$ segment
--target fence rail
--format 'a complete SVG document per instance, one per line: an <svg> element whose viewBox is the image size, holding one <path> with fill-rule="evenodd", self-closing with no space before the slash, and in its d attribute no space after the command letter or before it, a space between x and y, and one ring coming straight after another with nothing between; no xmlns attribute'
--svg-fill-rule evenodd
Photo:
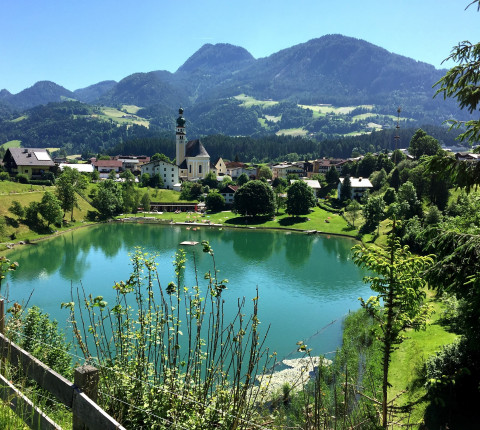
<svg viewBox="0 0 480 430"><path fill-rule="evenodd" d="M11 341L5 336L3 330L5 314L3 300L0 300L0 356L3 361L8 361L14 366L22 370L24 374L55 396L60 402L73 410L73 429L78 430L86 428L93 430L97 429L108 430L126 430L116 420L111 417L90 398L97 399L98 370L91 366L83 366L75 369L75 384L68 380L53 370ZM60 428L5 379L1 377L0 384L0 396L9 403L11 408L17 412L22 408L17 408L16 404L21 402L23 409L30 412L24 421L32 428L49 429L56 429ZM28 421L35 416L33 426ZM10 401L15 395L15 402Z"/></svg>

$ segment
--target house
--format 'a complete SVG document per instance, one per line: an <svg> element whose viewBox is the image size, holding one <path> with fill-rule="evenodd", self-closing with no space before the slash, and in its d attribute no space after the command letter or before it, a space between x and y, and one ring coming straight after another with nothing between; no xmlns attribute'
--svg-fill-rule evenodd
<svg viewBox="0 0 480 430"><path fill-rule="evenodd" d="M272 168L273 179L278 178L284 178L286 179L289 174L295 174L299 176L304 176L304 171L303 167L301 167L288 163L280 163L282 164L274 165Z"/></svg>
<svg viewBox="0 0 480 430"><path fill-rule="evenodd" d="M364 178L360 177L358 178L350 177L351 189L351 195L350 199L355 199L359 200L367 190L371 190L373 187L369 179ZM338 199L341 199L341 189L344 179L345 178L341 178L337 188L337 195Z"/></svg>
<svg viewBox="0 0 480 430"><path fill-rule="evenodd" d="M326 174L333 166L337 170L340 175L342 172L343 167L348 160L342 159L331 159L321 158L323 159L318 159L313 162L313 174Z"/></svg>
<svg viewBox="0 0 480 430"><path fill-rule="evenodd" d="M459 161L478 162L480 161L480 154L478 153L464 152L458 152L455 154L455 158Z"/></svg>
<svg viewBox="0 0 480 430"><path fill-rule="evenodd" d="M96 160L92 161L94 169L99 171L100 177L102 179L107 179L111 171L113 171L117 174L122 171L123 163L119 160Z"/></svg>
<svg viewBox="0 0 480 430"><path fill-rule="evenodd" d="M31 179L40 179L44 173L49 171L55 167L55 164L46 149L42 148L8 148L3 159L4 166L11 176L15 176L18 174L22 174L26 175Z"/></svg>
<svg viewBox="0 0 480 430"><path fill-rule="evenodd" d="M203 179L210 170L210 156L199 139L192 140L187 142L186 137L185 119L183 117L183 109L179 108L179 116L176 121L176 161L179 171L180 179L184 180L193 181Z"/></svg>
<svg viewBox="0 0 480 430"><path fill-rule="evenodd" d="M234 201L234 196L239 187L231 185L227 185L226 187L221 190L220 189L220 194L224 197L226 206L227 205L233 205Z"/></svg>
<svg viewBox="0 0 480 430"><path fill-rule="evenodd" d="M220 157L216 162L211 164L210 170L215 172L216 176L223 176L226 174L227 170L226 165L223 159Z"/></svg>
<svg viewBox="0 0 480 430"><path fill-rule="evenodd" d="M150 157L142 155L143 156L128 156L118 155L111 158L114 160L118 160L122 162L122 170L130 170L133 172L139 172L142 165L150 162Z"/></svg>
<svg viewBox="0 0 480 430"><path fill-rule="evenodd" d="M234 162L236 161L232 162L225 163L226 167L226 174L230 176L233 179L238 179L238 178L242 173L246 172L246 166L244 163L240 162Z"/></svg>
<svg viewBox="0 0 480 430"><path fill-rule="evenodd" d="M176 187L179 182L179 172L180 170L178 166L168 162L161 160L154 160L149 163L145 164L140 167L142 175L147 173L151 176L159 174L162 179L164 184L164 188L169 189L176 189L179 187Z"/></svg>

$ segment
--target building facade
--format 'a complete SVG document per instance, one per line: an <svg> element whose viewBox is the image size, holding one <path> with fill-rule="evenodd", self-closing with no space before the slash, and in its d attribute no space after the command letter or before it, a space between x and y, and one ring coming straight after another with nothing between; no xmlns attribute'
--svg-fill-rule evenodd
<svg viewBox="0 0 480 430"><path fill-rule="evenodd" d="M199 139L188 141L187 142L186 135L185 119L183 117L183 109L179 108L179 116L176 122L176 163L179 168L179 175L181 180L194 181L199 180L204 178L210 170L210 156L203 146Z"/></svg>

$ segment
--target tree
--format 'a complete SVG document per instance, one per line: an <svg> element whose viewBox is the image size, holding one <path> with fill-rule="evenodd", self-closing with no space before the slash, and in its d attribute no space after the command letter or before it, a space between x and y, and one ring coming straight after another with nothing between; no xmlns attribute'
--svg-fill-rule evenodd
<svg viewBox="0 0 480 430"><path fill-rule="evenodd" d="M148 192L146 191L143 195L141 199L141 204L143 208L144 211L149 211L150 209L150 204L151 202L150 197Z"/></svg>
<svg viewBox="0 0 480 430"><path fill-rule="evenodd" d="M91 176L91 181L93 182L97 182L100 178L100 174L98 170L94 169L92 173L90 174Z"/></svg>
<svg viewBox="0 0 480 430"><path fill-rule="evenodd" d="M375 191L380 190L387 182L387 172L382 168L381 170L373 172L370 177L369 179L372 184Z"/></svg>
<svg viewBox="0 0 480 430"><path fill-rule="evenodd" d="M25 210L21 203L16 200L14 200L13 202L12 200L12 204L9 208L9 211L21 219L24 218L25 214Z"/></svg>
<svg viewBox="0 0 480 430"><path fill-rule="evenodd" d="M97 194L93 202L94 207L98 210L101 218L106 219L122 212L123 206L123 201L122 190L119 184L109 179L108 179L99 183Z"/></svg>
<svg viewBox="0 0 480 430"><path fill-rule="evenodd" d="M253 216L262 215L266 215L272 218L275 212L275 200L272 188L267 184L259 180L254 180L247 183L238 189L234 196L234 205L235 211L243 215L249 215Z"/></svg>
<svg viewBox="0 0 480 430"><path fill-rule="evenodd" d="M371 297L366 301L360 298L362 307L370 314L379 325L382 354L382 367L383 371L382 386L382 428L388 428L388 377L391 355L395 347L403 341L402 333L411 328L418 330L424 327L431 312L430 307L424 304L426 282L422 275L434 263L430 256L418 256L411 254L406 246L402 247L399 240L396 236L395 220L392 231L388 236L386 248L376 247L367 248L362 245L355 245L354 250L354 263L375 273L372 277L367 275L364 279L378 295ZM379 306L383 302L383 309Z"/></svg>
<svg viewBox="0 0 480 430"><path fill-rule="evenodd" d="M365 219L365 223L364 228L368 231L372 231L376 228L380 229L379 228L379 222L384 218L385 203L381 194L376 196L368 196L363 208L362 212ZM377 235L379 232L377 230Z"/></svg>
<svg viewBox="0 0 480 430"><path fill-rule="evenodd" d="M316 199L314 195L313 189L306 184L306 182L300 180L295 182L288 188L287 193L286 212L290 215L305 215L310 213L310 208L316 205Z"/></svg>
<svg viewBox="0 0 480 430"><path fill-rule="evenodd" d="M160 174L158 173L156 173L151 176L149 180L148 185L153 188L163 188L164 186L164 182Z"/></svg>
<svg viewBox="0 0 480 430"><path fill-rule="evenodd" d="M47 223L47 227L50 227L51 224L60 224L62 219L62 210L60 202L52 192L45 192L39 205L38 210L40 214Z"/></svg>
<svg viewBox="0 0 480 430"><path fill-rule="evenodd" d="M147 187L149 186L150 178L150 174L148 173L143 173L141 177L141 186L143 187Z"/></svg>
<svg viewBox="0 0 480 430"><path fill-rule="evenodd" d="M247 174L246 173L242 173L238 178L237 181L237 185L240 186L244 185L245 184L249 181L249 178Z"/></svg>
<svg viewBox="0 0 480 430"><path fill-rule="evenodd" d="M268 180L269 178L270 180L273 178L273 174L271 169L267 166L261 166L258 172L258 179L262 179L263 178Z"/></svg>
<svg viewBox="0 0 480 430"><path fill-rule="evenodd" d="M202 183L204 186L208 186L210 189L219 187L218 186L218 183L216 175L213 171L209 171L205 176L203 180L202 179Z"/></svg>
<svg viewBox="0 0 480 430"><path fill-rule="evenodd" d="M441 148L440 144L437 139L429 135L424 131L422 129L418 129L411 138L408 150L409 150L409 153L417 159L424 155L432 156L438 153Z"/></svg>
<svg viewBox="0 0 480 430"><path fill-rule="evenodd" d="M340 188L340 200L343 201L350 200L352 197L352 188L350 179L350 175L346 175L344 179Z"/></svg>
<svg viewBox="0 0 480 430"><path fill-rule="evenodd" d="M66 166L56 182L56 194L59 200L64 213L71 211L71 221L73 221L73 211L75 207L78 207L78 203L77 192L86 189L87 185L87 180L81 173L74 169L67 167Z"/></svg>
<svg viewBox="0 0 480 430"><path fill-rule="evenodd" d="M340 177L338 172L336 168L334 167L330 167L325 176L325 178L329 187L333 188L337 187L338 182Z"/></svg>
<svg viewBox="0 0 480 430"><path fill-rule="evenodd" d="M205 199L205 203L208 210L212 212L218 212L222 210L225 206L225 199L219 192L215 191L208 193Z"/></svg>
<svg viewBox="0 0 480 430"><path fill-rule="evenodd" d="M352 225L355 229L355 220L357 219L360 212L362 208L360 204L357 200L353 200L346 208L345 212L345 216L347 219Z"/></svg>
<svg viewBox="0 0 480 430"><path fill-rule="evenodd" d="M108 179L113 180L115 181L117 178L117 173L112 168L108 174Z"/></svg>
<svg viewBox="0 0 480 430"><path fill-rule="evenodd" d="M151 157L151 161L156 161L158 160L166 162L172 164L172 162L169 157L162 153L156 153Z"/></svg>
<svg viewBox="0 0 480 430"><path fill-rule="evenodd" d="M452 60L459 64L449 70L434 86L440 86L435 95L442 94L445 100L447 97L456 99L461 109L467 108L470 113L478 112L478 105L480 101L480 94L478 85L480 81L480 43L473 44L469 41L465 41L460 43L452 49L451 54L444 61ZM475 119L467 121L450 120L451 128L459 128L465 125L466 131L458 136L461 141L467 140L472 145L480 140L480 120Z"/></svg>
<svg viewBox="0 0 480 430"><path fill-rule="evenodd" d="M403 184L400 187L397 194L397 198L401 208L400 210L400 214L403 219L408 219L416 215L421 216L422 214L422 210L421 201L418 200L415 188L411 182L408 181Z"/></svg>

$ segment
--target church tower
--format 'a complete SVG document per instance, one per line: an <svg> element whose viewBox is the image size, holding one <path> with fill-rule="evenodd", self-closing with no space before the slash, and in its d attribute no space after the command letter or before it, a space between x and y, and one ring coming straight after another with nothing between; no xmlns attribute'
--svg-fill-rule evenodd
<svg viewBox="0 0 480 430"><path fill-rule="evenodd" d="M183 117L183 110L181 107L179 110L179 116L176 121L176 162L177 166L181 165L185 159L185 149L187 142L186 143L185 120Z"/></svg>

